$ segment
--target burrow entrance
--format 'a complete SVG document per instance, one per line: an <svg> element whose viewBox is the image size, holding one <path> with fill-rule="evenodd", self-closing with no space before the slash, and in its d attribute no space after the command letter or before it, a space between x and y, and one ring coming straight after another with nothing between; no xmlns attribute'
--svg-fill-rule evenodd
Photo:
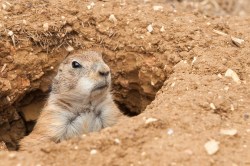
<svg viewBox="0 0 250 166"><path fill-rule="evenodd" d="M140 114L152 100L154 100L156 92L160 89L164 81L171 72L171 69L166 66L164 60L159 60L153 55L142 55L137 53L129 52L124 53L120 52L121 53L103 53L103 57L106 63L110 66L112 73L112 91L113 97L118 106L123 113L128 116L134 116ZM9 150L15 150L18 148L17 144L20 139L31 132L49 93L49 89L52 79L55 74L55 72L48 71L41 79L36 80L36 85L40 80L44 86L36 88L29 87L32 90L25 94L13 104L13 112L17 114L17 119L12 119L6 123L5 132L0 136L0 140L5 142ZM54 66L58 66L61 60L58 60ZM18 121L18 126L14 124ZM18 130L13 130L14 128L18 128ZM44 81L45 80L51 80L49 81Z"/></svg>

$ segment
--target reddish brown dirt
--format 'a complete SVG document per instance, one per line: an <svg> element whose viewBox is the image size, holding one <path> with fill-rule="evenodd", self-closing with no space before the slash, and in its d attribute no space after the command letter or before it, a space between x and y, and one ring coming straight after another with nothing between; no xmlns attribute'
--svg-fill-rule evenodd
<svg viewBox="0 0 250 166"><path fill-rule="evenodd" d="M71 45L76 51L89 49L98 50L103 52L105 60L112 69L113 79L113 91L115 99L121 108L129 114L141 114L134 117L121 119L117 125L97 133L93 133L58 144L47 144L42 147L33 147L27 152L10 152L0 151L1 165L144 165L250 165L250 118L250 90L249 86L250 76L249 44L250 32L249 25L250 21L245 4L239 11L240 1L231 1L231 8L225 8L225 1L216 1L212 0L197 2L186 2L178 3L174 1L141 2L131 1L97 1L91 8L91 1L37 1L22 0L16 1L0 2L3 4L0 15L1 35L0 46L0 149L6 149L3 140L10 149L16 149L16 143L31 129L28 121L35 120L47 93L49 89L49 85L59 63L69 53L65 50ZM203 144L212 139L220 142L218 152L213 155L207 155ZM235 71L241 80L240 85L224 75L229 68ZM220 129L237 129L237 134L233 136L227 136L220 133ZM229 35L245 40L239 47L233 43ZM163 11L153 11L153 5L162 5ZM213 31L218 30L227 34L228 36L219 35ZM111 14L115 16L117 21L108 20ZM146 123L148 118L156 118L154 122ZM147 28L152 23L153 31L149 33ZM11 30L15 35L8 36ZM93 149L98 152L93 155ZM49 25L47 30L45 22ZM86 9L89 4L91 9Z"/></svg>

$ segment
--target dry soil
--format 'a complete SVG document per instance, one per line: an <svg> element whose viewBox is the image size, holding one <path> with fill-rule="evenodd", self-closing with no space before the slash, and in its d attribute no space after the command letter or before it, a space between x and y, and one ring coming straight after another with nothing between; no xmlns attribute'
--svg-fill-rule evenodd
<svg viewBox="0 0 250 166"><path fill-rule="evenodd" d="M250 57L250 17L249 13L250 5L248 1L218 0L185 1L149 0L107 0L103 1L71 0L11 0L1 1L0 26L0 165L132 165L216 165L237 166L250 165ZM32 147L26 152L12 151L18 149L18 141L30 132L49 91L50 85L58 65L67 55L82 50L96 50L102 52L105 60L112 69L114 98L121 109L128 116L120 120L118 124L113 127L107 128L97 133L91 133L75 139L57 144L46 144L41 147ZM217 146L213 154L209 154L204 145L212 140ZM230 70L236 72L228 76Z"/></svg>

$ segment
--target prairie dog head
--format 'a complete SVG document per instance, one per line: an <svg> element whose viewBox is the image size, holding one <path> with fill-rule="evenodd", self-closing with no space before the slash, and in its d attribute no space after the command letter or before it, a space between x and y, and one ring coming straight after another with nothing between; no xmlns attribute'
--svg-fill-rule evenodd
<svg viewBox="0 0 250 166"><path fill-rule="evenodd" d="M92 51L87 51L81 53L75 54L68 57L63 61L59 67L58 72L53 82L52 93L66 93L71 91L78 93L82 95L97 95L109 91L110 86L111 82L111 78L110 69L104 61L103 61L101 53L96 52Z"/></svg>

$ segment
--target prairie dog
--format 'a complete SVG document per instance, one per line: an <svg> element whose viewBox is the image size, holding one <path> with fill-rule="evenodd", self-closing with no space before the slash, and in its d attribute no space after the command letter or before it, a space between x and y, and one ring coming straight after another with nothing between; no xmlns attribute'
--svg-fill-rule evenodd
<svg viewBox="0 0 250 166"><path fill-rule="evenodd" d="M111 79L110 69L104 62L100 53L92 51L87 51L79 54L75 54L67 58L60 64L57 75L55 77L52 84L52 90L49 95L47 102L43 109L31 134L20 141L20 150L24 150L35 145L41 144L48 141L59 142L63 140L67 140L73 137L81 135L85 133L101 130L103 128L114 125L121 114L120 111L115 104L112 98L110 91Z"/></svg>

